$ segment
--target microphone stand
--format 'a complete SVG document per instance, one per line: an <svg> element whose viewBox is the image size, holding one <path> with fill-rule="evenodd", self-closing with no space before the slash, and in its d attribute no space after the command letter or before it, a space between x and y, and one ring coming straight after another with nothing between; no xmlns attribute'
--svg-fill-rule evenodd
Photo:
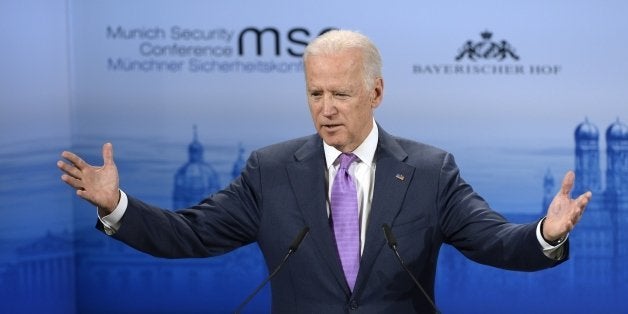
<svg viewBox="0 0 628 314"><path fill-rule="evenodd" d="M437 314L441 313L433 301L407 266L404 262L398 251L396 238L394 236L391 229L388 224L383 224L382 226L387 242L389 246L394 252L398 260L405 271L411 278L423 294Z"/></svg>
<svg viewBox="0 0 628 314"><path fill-rule="evenodd" d="M239 314L243 309L256 295L260 291L279 271L293 253L297 251L298 248L302 241L309 232L310 228L306 226L297 234L289 248L289 250L280 263L266 279L242 302L234 312L235 314Z"/></svg>

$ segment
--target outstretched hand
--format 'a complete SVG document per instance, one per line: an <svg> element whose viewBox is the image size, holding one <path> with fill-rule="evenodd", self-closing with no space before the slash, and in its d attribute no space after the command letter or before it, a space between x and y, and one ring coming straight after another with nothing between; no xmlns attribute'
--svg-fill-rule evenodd
<svg viewBox="0 0 628 314"><path fill-rule="evenodd" d="M99 213L102 216L108 215L116 208L120 198L119 187L119 178L117 168L113 159L113 148L111 143L105 143L102 148L103 166L98 167L90 165L74 153L65 151L60 155L68 161L58 160L57 165L63 172L61 179L76 190L77 195L98 207Z"/></svg>
<svg viewBox="0 0 628 314"><path fill-rule="evenodd" d="M549 241L554 241L562 238L573 229L580 219L593 194L589 191L582 194L575 199L570 198L570 193L574 185L575 175L571 170L564 177L560 191L556 195L549 206L543 228L541 231L544 238Z"/></svg>

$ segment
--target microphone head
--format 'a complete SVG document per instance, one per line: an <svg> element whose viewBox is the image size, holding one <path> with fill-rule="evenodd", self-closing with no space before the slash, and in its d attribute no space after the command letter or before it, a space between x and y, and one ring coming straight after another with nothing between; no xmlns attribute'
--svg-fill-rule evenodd
<svg viewBox="0 0 628 314"><path fill-rule="evenodd" d="M304 226L306 227L302 228L298 235L295 237L293 241L289 247L289 251L291 252L295 252L298 248L305 237L308 233L309 233L310 229L308 226Z"/></svg>
<svg viewBox="0 0 628 314"><path fill-rule="evenodd" d="M385 223L382 226L382 228L384 232L386 240L389 246L390 247L394 249L397 245L397 243L396 238L395 238L389 225Z"/></svg>

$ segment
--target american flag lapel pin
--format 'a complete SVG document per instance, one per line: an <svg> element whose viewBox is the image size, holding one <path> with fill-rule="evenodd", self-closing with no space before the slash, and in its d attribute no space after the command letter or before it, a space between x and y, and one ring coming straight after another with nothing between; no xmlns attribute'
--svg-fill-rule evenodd
<svg viewBox="0 0 628 314"><path fill-rule="evenodd" d="M401 174L396 174L396 176L395 176L398 180L403 181L405 180L405 176Z"/></svg>

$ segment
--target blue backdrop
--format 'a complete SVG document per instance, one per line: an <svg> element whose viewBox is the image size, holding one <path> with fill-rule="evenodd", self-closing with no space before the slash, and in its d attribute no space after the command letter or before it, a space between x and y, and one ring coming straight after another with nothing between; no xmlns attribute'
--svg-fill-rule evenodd
<svg viewBox="0 0 628 314"><path fill-rule="evenodd" d="M268 273L257 246L251 245L214 259L167 260L154 258L121 245L95 230L96 211L61 182L55 164L62 150L73 150L92 163L101 164L100 148L105 141L113 142L123 190L157 206L174 209L187 206L228 183L238 173L250 151L275 142L315 132L307 109L300 56L307 42L330 27L345 28L364 32L380 47L384 62L385 98L375 117L388 132L441 147L455 154L465 179L499 211L515 222L539 220L568 168L577 171L577 191L593 189L594 199L576 230L572 234L571 260L555 269L533 273L509 272L475 264L448 246L442 249L436 283L438 305L445 313L614 312L626 311L628 244L628 105L626 43L628 4L622 1L514 1L475 1L471 3L408 1L385 4L379 1L288 3L280 1L100 1L30 0L0 2L0 69L0 313L164 313L231 312ZM269 288L246 307L249 312L269 312Z"/></svg>

